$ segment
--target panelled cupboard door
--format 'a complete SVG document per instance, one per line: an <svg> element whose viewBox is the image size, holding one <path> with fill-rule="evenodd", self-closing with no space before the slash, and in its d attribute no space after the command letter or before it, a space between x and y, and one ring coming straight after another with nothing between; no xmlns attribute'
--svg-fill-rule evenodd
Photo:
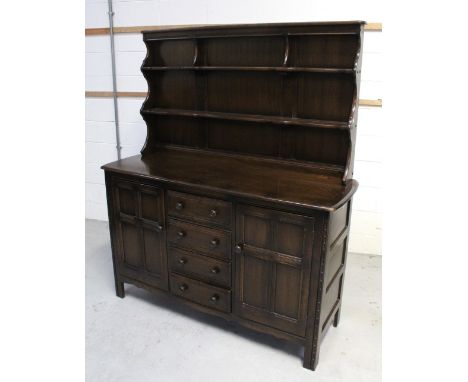
<svg viewBox="0 0 468 382"><path fill-rule="evenodd" d="M155 187L120 180L114 183L114 198L119 246L119 272L130 278L135 278L150 285L168 290L167 259L165 245L163 191Z"/></svg>
<svg viewBox="0 0 468 382"><path fill-rule="evenodd" d="M315 219L311 217L241 205L237 207L236 230L236 244L235 249L237 276L236 295L234 305L239 316L257 322L300 336L305 336L310 275Z"/></svg>

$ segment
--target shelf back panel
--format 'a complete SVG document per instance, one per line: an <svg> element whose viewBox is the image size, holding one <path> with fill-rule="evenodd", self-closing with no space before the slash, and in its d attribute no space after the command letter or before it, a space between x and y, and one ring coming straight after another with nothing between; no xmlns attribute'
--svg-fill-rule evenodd
<svg viewBox="0 0 468 382"><path fill-rule="evenodd" d="M345 166L348 141L348 135L346 131L342 130L325 131L319 128L305 128L301 126L282 126L277 124L265 123L260 124L248 122L202 119L197 119L175 116L162 116L150 115L145 117L146 122L151 126L157 126L157 128L148 128L149 140L162 144L228 152L231 153L257 155L275 158L334 164L332 165Z"/></svg>
<svg viewBox="0 0 468 382"><path fill-rule="evenodd" d="M292 73L284 74L277 72L219 71L203 73L185 70L183 71L165 71L148 73L147 76L151 93L145 108L160 108L247 114L303 118L344 122L349 120L355 85L353 76L348 74Z"/></svg>
<svg viewBox="0 0 468 382"><path fill-rule="evenodd" d="M262 36L260 37L240 37L204 39L200 42L202 57L200 64L208 66L225 66L229 67L236 66L258 66L262 67L275 66L282 66L284 58L285 40L282 36Z"/></svg>

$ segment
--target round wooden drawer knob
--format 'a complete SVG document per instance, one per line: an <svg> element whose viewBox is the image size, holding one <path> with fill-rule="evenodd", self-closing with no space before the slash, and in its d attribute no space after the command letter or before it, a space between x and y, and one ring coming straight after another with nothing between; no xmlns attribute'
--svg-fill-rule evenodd
<svg viewBox="0 0 468 382"><path fill-rule="evenodd" d="M179 287L179 288L182 292L186 292L184 291L188 290L188 285L184 284L181 284Z"/></svg>
<svg viewBox="0 0 468 382"><path fill-rule="evenodd" d="M159 223L156 225L156 229L159 233L160 232L163 230L163 225Z"/></svg>
<svg viewBox="0 0 468 382"><path fill-rule="evenodd" d="M219 214L218 213L216 209L211 209L210 212L210 217L215 217Z"/></svg>
<svg viewBox="0 0 468 382"><path fill-rule="evenodd" d="M242 246L239 244L234 247L234 252L238 254L242 253Z"/></svg>
<svg viewBox="0 0 468 382"><path fill-rule="evenodd" d="M180 210L179 211L183 209L184 207L184 206L182 202L177 202L175 206L176 210Z"/></svg>
<svg viewBox="0 0 468 382"><path fill-rule="evenodd" d="M184 258L180 258L179 261L180 264L183 265L187 263L187 260Z"/></svg>
<svg viewBox="0 0 468 382"><path fill-rule="evenodd" d="M185 232L181 230L182 231L178 231L177 236L178 234L179 238L182 238L186 236L186 233Z"/></svg>
<svg viewBox="0 0 468 382"><path fill-rule="evenodd" d="M212 246L215 246L219 245L219 239L215 238L213 239L212 239L210 243L211 243Z"/></svg>
<svg viewBox="0 0 468 382"><path fill-rule="evenodd" d="M215 266L216 267L211 268L210 271L210 272L214 274L218 274L220 271L220 269L219 268Z"/></svg>
<svg viewBox="0 0 468 382"><path fill-rule="evenodd" d="M218 296L220 295L214 294L213 294L210 299L213 303L214 303L218 302L220 297Z"/></svg>

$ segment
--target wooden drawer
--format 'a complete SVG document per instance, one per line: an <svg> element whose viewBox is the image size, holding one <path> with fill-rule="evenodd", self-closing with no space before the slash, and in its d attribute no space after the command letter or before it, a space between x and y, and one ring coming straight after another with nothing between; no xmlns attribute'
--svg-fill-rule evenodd
<svg viewBox="0 0 468 382"><path fill-rule="evenodd" d="M172 219L169 219L169 224L167 232L167 239L170 244L185 249L192 250L203 253L226 260L231 258L231 235L229 232L218 229L204 227Z"/></svg>
<svg viewBox="0 0 468 382"><path fill-rule="evenodd" d="M172 247L168 250L170 269L173 272L191 275L213 283L228 287L231 287L231 267L230 263L200 255Z"/></svg>
<svg viewBox="0 0 468 382"><path fill-rule="evenodd" d="M167 205L169 216L191 220L203 223L216 225L228 228L231 228L231 221L232 207L231 203L219 200L172 191L167 191Z"/></svg>
<svg viewBox="0 0 468 382"><path fill-rule="evenodd" d="M211 308L225 312L231 312L231 291L225 289L209 285L200 281L194 280L193 279L172 273L170 276L170 286L171 292L175 295L182 297L186 299Z"/></svg>

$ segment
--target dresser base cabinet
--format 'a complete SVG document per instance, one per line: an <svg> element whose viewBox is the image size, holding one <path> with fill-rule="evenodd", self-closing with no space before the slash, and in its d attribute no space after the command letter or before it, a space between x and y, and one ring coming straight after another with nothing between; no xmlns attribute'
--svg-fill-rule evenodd
<svg viewBox="0 0 468 382"><path fill-rule="evenodd" d="M237 322L252 329L295 342L305 346L304 367L314 370L317 363L320 343L330 324L337 326L339 321L347 247L351 200L333 212L314 211L298 212L280 204L267 206L253 200L248 205L246 200L205 198L213 204L226 203L231 208L223 210L232 222L231 226L220 229L208 222L200 226L198 219L178 220L173 236L181 239L170 241L168 232L169 212L164 209L173 194L186 198L200 197L199 191L182 192L165 189L162 185L136 178L116 176L107 170L106 177L110 225L117 296L124 298L124 282L156 292L168 293L197 309ZM217 235L229 241L227 249L205 253L201 251L220 246L211 242ZM189 250L183 240L190 240L188 246L194 246ZM212 206L208 204L208 216Z"/></svg>
<svg viewBox="0 0 468 382"><path fill-rule="evenodd" d="M147 138L141 154L104 165L116 292L123 299L125 284L132 284L155 293L161 293L201 311L304 346L303 367L314 370L317 366L320 345L329 327L338 325L340 319L349 231L352 198L359 185L352 179L360 76L363 22L240 25L174 29L142 32L148 51L142 69L150 90L140 112L147 125Z"/></svg>

